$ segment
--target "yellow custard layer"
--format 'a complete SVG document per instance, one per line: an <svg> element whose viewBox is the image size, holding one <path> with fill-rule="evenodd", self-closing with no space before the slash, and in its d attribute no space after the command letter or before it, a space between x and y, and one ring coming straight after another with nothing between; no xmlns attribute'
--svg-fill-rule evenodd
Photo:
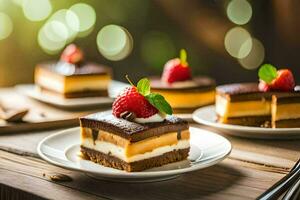
<svg viewBox="0 0 300 200"><path fill-rule="evenodd" d="M178 91L174 91L168 90L170 91L156 89L152 89L153 92L156 92L160 94L165 97L165 98L170 104L172 108L194 108L210 104L213 104L215 100L215 92L214 90L202 92L201 91L197 92L183 92L179 90Z"/></svg>
<svg viewBox="0 0 300 200"><path fill-rule="evenodd" d="M264 99L259 100L245 101L235 102L231 102L229 97L225 97L218 95L216 95L216 113L220 116L225 120L229 117L234 117L251 116L255 116L270 115L271 113L271 102Z"/></svg>
<svg viewBox="0 0 300 200"><path fill-rule="evenodd" d="M189 130L185 130L181 132L181 137L179 140L177 137L177 132L173 132L164 134L160 136L157 136L153 137L140 141L132 143L130 141L123 138L114 134L100 130L98 133L98 136L94 142L95 144L100 142L104 142L112 144L123 150L124 156L128 158L139 154L143 154L147 152L150 152L160 147L176 145L179 141L184 140L189 140L190 136ZM81 137L82 145L84 146L86 140L93 141L92 129L88 128L81 127Z"/></svg>
<svg viewBox="0 0 300 200"><path fill-rule="evenodd" d="M50 72L50 71L38 67L35 71L35 83L41 87L55 91L59 93L66 93L79 92L87 90L103 90L107 89L111 79L110 75L106 74L102 75L91 75L69 76L64 76Z"/></svg>
<svg viewBox="0 0 300 200"><path fill-rule="evenodd" d="M295 119L300 118L300 103L282 104L277 105L273 103L272 104L272 121L275 121L287 119Z"/></svg>

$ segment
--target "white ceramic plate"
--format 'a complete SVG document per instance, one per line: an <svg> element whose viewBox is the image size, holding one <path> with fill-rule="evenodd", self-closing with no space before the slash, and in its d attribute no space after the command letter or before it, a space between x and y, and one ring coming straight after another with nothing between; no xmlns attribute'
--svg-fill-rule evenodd
<svg viewBox="0 0 300 200"><path fill-rule="evenodd" d="M80 145L80 132L79 128L72 128L47 137L40 142L37 149L39 155L47 161L55 165L69 169L81 171L99 179L124 182L147 182L171 179L180 175L181 174L197 170L211 166L219 162L229 155L231 148L231 143L223 137L209 131L197 128L190 128L191 136L191 151L188 160L174 163L151 169L140 172L127 172L103 166L83 159L79 157Z"/></svg>
<svg viewBox="0 0 300 200"><path fill-rule="evenodd" d="M53 95L48 95L40 92L38 88L33 84L29 84L21 85L16 86L17 90L22 94L42 102L50 104L58 107L71 108L78 108L86 106L93 106L98 105L109 104L113 102L113 98L115 98L122 90L128 86L129 85L118 81L112 81L110 85L108 90L109 94L109 97L91 97L79 98L65 99L61 97Z"/></svg>
<svg viewBox="0 0 300 200"><path fill-rule="evenodd" d="M242 126L236 125L222 124L217 122L217 116L215 111L215 107L213 104L212 106L208 106L197 109L193 114L193 120L201 124L203 124L211 127L216 128L222 131L222 133L237 136L250 138L271 139L291 139L300 138L300 128L266 128L256 127Z"/></svg>

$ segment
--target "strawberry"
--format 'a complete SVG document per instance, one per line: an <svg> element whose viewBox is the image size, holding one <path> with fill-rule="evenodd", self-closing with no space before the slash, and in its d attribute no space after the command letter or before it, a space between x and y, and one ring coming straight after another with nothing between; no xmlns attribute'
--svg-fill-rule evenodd
<svg viewBox="0 0 300 200"><path fill-rule="evenodd" d="M295 81L293 75L291 71L287 69L282 69L277 71L277 75L276 79L273 80L271 84L271 89L283 91L293 91L295 87Z"/></svg>
<svg viewBox="0 0 300 200"><path fill-rule="evenodd" d="M264 64L259 70L259 75L260 81L259 86L259 90L264 91L271 91L269 90L281 91L285 92L294 91L295 86L295 82L294 77L292 73L289 69L285 69L277 70L276 68L269 64Z"/></svg>
<svg viewBox="0 0 300 200"><path fill-rule="evenodd" d="M116 99L113 103L112 107L113 115L119 118L120 117L130 120L135 117L142 118L146 118L150 117L158 112L171 115L172 113L172 109L168 102L164 98L162 95L150 92L150 81L146 78L141 79L136 86L129 80L128 76L125 76L131 85L131 87L126 88Z"/></svg>
<svg viewBox="0 0 300 200"><path fill-rule="evenodd" d="M158 111L154 106L150 104L144 96L138 92L137 88L134 86L132 86L125 89L122 94L119 95L114 102L112 106L113 111L113 115L117 117L120 117L122 113L127 112L125 111L134 113L136 117L141 118L147 118L157 113L158 113Z"/></svg>
<svg viewBox="0 0 300 200"><path fill-rule="evenodd" d="M187 54L186 56L186 51L182 49L180 52L180 60L179 58L175 58L170 60L165 64L164 69L162 76L162 81L169 83L171 83L179 81L183 81L191 79L191 71L186 60Z"/></svg>
<svg viewBox="0 0 300 200"><path fill-rule="evenodd" d="M80 48L78 48L75 44L71 44L67 46L64 50L62 54L60 59L63 61L74 64L78 63L83 60L83 53Z"/></svg>

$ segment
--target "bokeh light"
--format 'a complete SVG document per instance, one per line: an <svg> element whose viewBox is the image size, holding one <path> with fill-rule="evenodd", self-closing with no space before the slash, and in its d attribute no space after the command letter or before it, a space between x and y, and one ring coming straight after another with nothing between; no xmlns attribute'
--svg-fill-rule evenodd
<svg viewBox="0 0 300 200"><path fill-rule="evenodd" d="M246 57L250 52L252 48L252 41L251 36L248 31L243 28L239 27L234 27L227 32L225 36L224 44L227 51L230 55L236 58L241 58L239 59Z"/></svg>
<svg viewBox="0 0 300 200"><path fill-rule="evenodd" d="M228 4L227 9L227 15L230 20L234 23L240 25L241 25L245 24L249 22L252 16L252 8L250 3L246 0L233 0Z"/></svg>
<svg viewBox="0 0 300 200"><path fill-rule="evenodd" d="M26 18L32 21L40 21L45 19L51 14L52 10L52 6L50 1L48 0L24 0L22 6L24 14Z"/></svg>
<svg viewBox="0 0 300 200"><path fill-rule="evenodd" d="M78 18L79 22L79 26L77 27L76 31L81 33L85 33L85 32L89 33L90 31L94 26L96 21L96 13L94 9L94 8L87 4L83 3L79 3L72 6L71 6L69 10L76 14ZM85 35L87 34L82 34Z"/></svg>
<svg viewBox="0 0 300 200"><path fill-rule="evenodd" d="M106 58L110 60L114 60L114 61L123 59L128 56L131 52L133 47L133 40L130 33L123 27L116 25L108 25L104 27L98 32L97 39L97 44L99 52Z"/></svg>
<svg viewBox="0 0 300 200"><path fill-rule="evenodd" d="M7 11L6 8L7 10L8 6L9 1L5 0L0 0L0 11Z"/></svg>
<svg viewBox="0 0 300 200"><path fill-rule="evenodd" d="M12 32L13 30L13 24L11 18L6 14L2 12L0 12L0 40L7 38Z"/></svg>
<svg viewBox="0 0 300 200"><path fill-rule="evenodd" d="M158 69L162 69L167 60L171 59L177 55L177 52L173 42L169 35L165 33L156 31L154 31L146 34L143 38L141 46L141 55L143 60L151 67L157 68Z"/></svg>
<svg viewBox="0 0 300 200"><path fill-rule="evenodd" d="M66 25L59 21L54 20L45 24L44 28L45 30L46 37L50 39L51 41L58 42L67 41L67 40L69 36L68 30L66 26Z"/></svg>
<svg viewBox="0 0 300 200"><path fill-rule="evenodd" d="M73 41L76 37L78 33L79 25L79 20L77 16L73 11L65 9L61 9L56 12L49 18L48 23L52 21L55 21L60 22L63 24L64 24L68 31L68 35L67 42L69 42Z"/></svg>
<svg viewBox="0 0 300 200"><path fill-rule="evenodd" d="M65 34L67 31L67 29L63 23L56 21L51 21L41 28L38 34L38 42L44 51L50 54L54 54L61 50L66 44L66 38L65 40L66 35ZM61 32L66 32L62 34Z"/></svg>
<svg viewBox="0 0 300 200"><path fill-rule="evenodd" d="M24 1L25 0L12 0L13 3L19 6L22 6Z"/></svg>
<svg viewBox="0 0 300 200"><path fill-rule="evenodd" d="M50 54L54 54L58 52L68 43L73 41L76 37L78 33L79 21L77 16L73 11L65 9L61 9L54 13L41 28L38 35L38 42L39 44L45 52Z"/></svg>
<svg viewBox="0 0 300 200"><path fill-rule="evenodd" d="M263 44L258 40L254 38L252 38L252 48L250 52L245 58L239 59L239 62L244 68L252 70L257 68L258 67L263 63L265 56L265 50Z"/></svg>

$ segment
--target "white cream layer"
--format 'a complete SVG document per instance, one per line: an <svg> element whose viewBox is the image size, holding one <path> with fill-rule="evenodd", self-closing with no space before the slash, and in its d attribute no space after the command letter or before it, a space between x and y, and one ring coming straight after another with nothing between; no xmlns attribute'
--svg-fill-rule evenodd
<svg viewBox="0 0 300 200"><path fill-rule="evenodd" d="M89 148L100 152L105 154L109 154L118 158L128 163L129 163L146 159L162 155L162 154L176 150L189 148L190 146L189 140L181 140L176 144L168 146L165 146L157 148L150 152L147 152L143 154L139 154L129 157L128 158L125 154L125 149L112 143L96 140L94 146L93 140L89 138L83 138L82 141L81 145L87 148Z"/></svg>
<svg viewBox="0 0 300 200"><path fill-rule="evenodd" d="M165 115L160 113L157 113L147 118L135 118L134 121L138 123L145 123L156 122L160 122L164 121L165 117Z"/></svg>

